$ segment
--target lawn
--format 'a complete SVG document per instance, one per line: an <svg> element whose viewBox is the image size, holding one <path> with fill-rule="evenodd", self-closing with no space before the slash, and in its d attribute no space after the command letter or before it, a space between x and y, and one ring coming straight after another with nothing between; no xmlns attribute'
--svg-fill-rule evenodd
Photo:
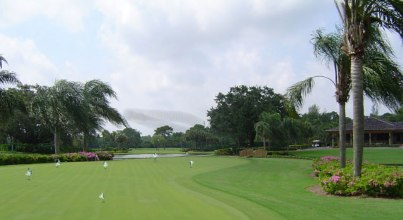
<svg viewBox="0 0 403 220"><path fill-rule="evenodd" d="M403 200L348 198L328 196L318 196L305 189L317 183L309 176L311 161L290 159L244 159L236 157L180 157L178 158L159 158L156 162L151 159L134 159L109 162L109 167L105 170L100 162L63 163L59 169L52 164L44 164L5 166L0 167L0 219L108 219L308 219L399 219L403 214ZM28 180L24 174L29 166L33 171L32 179ZM105 196L105 202L100 201L98 196L103 191ZM188 160L195 160L194 168L189 168Z"/></svg>
<svg viewBox="0 0 403 220"><path fill-rule="evenodd" d="M136 149L132 149L127 153L124 154L151 154L155 153L162 154L183 154L186 152L182 151L182 148L142 148L134 148ZM190 151L189 154L210 154L210 155L214 153L212 152L206 152Z"/></svg>
<svg viewBox="0 0 403 220"><path fill-rule="evenodd" d="M364 160L368 161L372 163L387 164L394 164L403 165L403 148L371 148L367 147L369 148L364 148ZM292 151L291 154L299 157L315 159L313 158L319 158L322 156L326 156L330 155L335 156L339 156L339 148L335 149L326 149L312 150ZM353 148L347 148L347 159L352 160L353 156Z"/></svg>

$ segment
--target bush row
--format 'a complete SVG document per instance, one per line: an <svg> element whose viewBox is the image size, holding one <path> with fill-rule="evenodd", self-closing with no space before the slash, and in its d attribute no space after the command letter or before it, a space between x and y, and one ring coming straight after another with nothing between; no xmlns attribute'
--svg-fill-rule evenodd
<svg viewBox="0 0 403 220"><path fill-rule="evenodd" d="M325 192L336 195L347 196L353 196L362 195L374 197L384 197L403 198L403 170L397 167L388 166L366 163L363 164L361 177L353 177L353 165L351 161L348 161L345 168L341 169L339 167L339 158L332 156L325 156L313 162L314 174L319 177L320 184Z"/></svg>
<svg viewBox="0 0 403 220"><path fill-rule="evenodd" d="M89 152L69 153L54 155L30 154L10 154L4 153L0 154L0 165L28 164L37 163L45 163L54 162L58 160L62 162L74 162L85 161L108 160L113 160L113 154L105 151L101 151L95 153Z"/></svg>

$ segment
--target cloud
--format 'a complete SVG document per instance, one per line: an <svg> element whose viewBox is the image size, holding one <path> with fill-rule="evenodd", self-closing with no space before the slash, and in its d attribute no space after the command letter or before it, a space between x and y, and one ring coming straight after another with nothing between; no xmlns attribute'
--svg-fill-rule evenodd
<svg viewBox="0 0 403 220"><path fill-rule="evenodd" d="M1 18L0 21L0 27L9 27L20 23L29 21L43 16L50 20L62 23L67 28L71 31L75 32L84 30L84 21L86 13L92 9L90 5L92 1L88 0L87 1L75 0L38 0L34 1L16 0L3 0L0 9Z"/></svg>
<svg viewBox="0 0 403 220"><path fill-rule="evenodd" d="M203 120L195 115L186 112L176 111L168 111L148 109L129 109L131 110L126 110L123 114L125 118L126 118L133 127L140 127L138 126L149 128L147 129L152 130L162 126L168 125L172 127L175 132L184 132L191 127L196 124L203 124ZM152 134L152 131L147 133Z"/></svg>
<svg viewBox="0 0 403 220"><path fill-rule="evenodd" d="M41 52L33 41L29 39L21 39L13 38L0 34L0 42L2 43L0 46L0 51L3 52L3 56L7 59L9 64L6 68L16 73L18 78L22 83L27 84L33 84L48 85L52 84L58 77L57 73L59 72L57 67L48 59L46 55Z"/></svg>

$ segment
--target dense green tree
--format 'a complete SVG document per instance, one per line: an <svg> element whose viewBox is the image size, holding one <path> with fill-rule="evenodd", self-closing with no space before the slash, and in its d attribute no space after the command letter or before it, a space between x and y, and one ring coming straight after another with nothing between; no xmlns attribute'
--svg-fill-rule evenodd
<svg viewBox="0 0 403 220"><path fill-rule="evenodd" d="M397 32L403 39L403 4L401 0L381 0L377 1L371 0L340 0L335 3L343 23L343 50L349 55L351 62L351 70L353 106L353 138L354 160L354 176L361 176L361 171L363 155L364 137L364 120L363 87L364 83L363 76L363 63L365 51L370 47L376 47L380 45L369 44L373 32L379 31L379 28L385 28Z"/></svg>
<svg viewBox="0 0 403 220"><path fill-rule="evenodd" d="M185 131L186 140L191 142L193 146L194 149L199 149L199 150L206 146L207 144L209 133L208 129L203 126L204 125L197 124Z"/></svg>
<svg viewBox="0 0 403 220"><path fill-rule="evenodd" d="M165 137L166 138L170 137L173 133L173 128L167 125L161 127L158 127L156 130L155 128L154 134L161 135Z"/></svg>
<svg viewBox="0 0 403 220"><path fill-rule="evenodd" d="M140 132L135 129L131 128L126 128L122 130L122 132L127 138L127 143L125 147L128 148L130 148L139 147L141 143L141 136Z"/></svg>
<svg viewBox="0 0 403 220"><path fill-rule="evenodd" d="M213 130L220 135L230 137L239 144L237 146L247 146L245 145L254 146L255 134L255 123L259 121L259 116L263 111L279 113L282 117L287 114L287 108L285 99L282 95L274 93L272 89L267 87L257 87L237 86L231 88L227 94L218 93L215 100L217 104L216 108L211 108L208 112L209 121Z"/></svg>
<svg viewBox="0 0 403 220"><path fill-rule="evenodd" d="M279 113L264 112L260 115L258 124L262 124L267 125L262 127L264 133L267 135L268 139L268 150L279 149L283 148L286 144L285 133L282 124L282 119Z"/></svg>
<svg viewBox="0 0 403 220"><path fill-rule="evenodd" d="M34 146L39 144L46 143L50 142L52 136L48 129L43 125L41 123L39 119L33 115L29 113L27 107L29 102L33 97L35 93L31 90L31 86L25 85L18 85L17 88L9 88L6 92L13 98L14 106L17 107L13 109L13 113L9 116L8 120L2 121L0 123L0 132L4 134L16 143L20 143L29 144L34 148ZM36 148L37 149L26 149L29 150L33 150L30 152L37 150L41 150Z"/></svg>
<svg viewBox="0 0 403 220"><path fill-rule="evenodd" d="M154 134L151 139L151 141L153 145L157 150L162 147L165 148L167 143L167 139L163 135L159 134Z"/></svg>
<svg viewBox="0 0 403 220"><path fill-rule="evenodd" d="M185 138L185 134L182 132L173 132L170 139L170 146L173 147L177 147L182 148L184 147L186 142Z"/></svg>

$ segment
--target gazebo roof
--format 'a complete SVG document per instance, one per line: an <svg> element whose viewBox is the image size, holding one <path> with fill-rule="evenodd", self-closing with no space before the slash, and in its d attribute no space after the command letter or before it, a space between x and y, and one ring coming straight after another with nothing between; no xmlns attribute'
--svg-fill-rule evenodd
<svg viewBox="0 0 403 220"><path fill-rule="evenodd" d="M403 131L403 122L388 122L380 119L368 117L366 117L364 121L364 131ZM346 124L346 131L352 131L353 126L351 122L350 124ZM337 132L339 131L338 127L337 127L326 130L326 131L331 132Z"/></svg>

